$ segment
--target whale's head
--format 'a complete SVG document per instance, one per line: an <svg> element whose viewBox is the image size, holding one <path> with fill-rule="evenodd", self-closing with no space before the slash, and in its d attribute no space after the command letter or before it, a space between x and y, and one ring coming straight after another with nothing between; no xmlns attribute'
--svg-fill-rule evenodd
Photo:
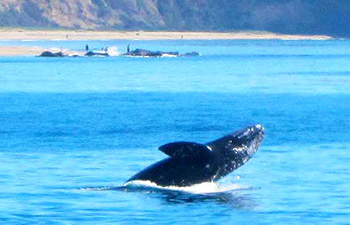
<svg viewBox="0 0 350 225"><path fill-rule="evenodd" d="M218 139L213 141L206 144L212 151L220 160L222 168L223 168L222 175L225 175L235 169L241 166L245 163L254 155L262 141L264 136L264 127L258 123L257 125L252 126L242 129Z"/></svg>

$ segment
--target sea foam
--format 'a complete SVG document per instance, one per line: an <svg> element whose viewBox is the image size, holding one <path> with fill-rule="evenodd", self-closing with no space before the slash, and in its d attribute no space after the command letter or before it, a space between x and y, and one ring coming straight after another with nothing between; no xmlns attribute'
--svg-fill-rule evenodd
<svg viewBox="0 0 350 225"><path fill-rule="evenodd" d="M205 194L218 193L229 192L248 188L238 184L220 184L213 182L205 182L186 187L170 186L162 187L164 186L159 186L156 184L150 181L135 180L126 183L120 187L124 188L139 189L155 189L169 191L176 191L188 193L193 194Z"/></svg>

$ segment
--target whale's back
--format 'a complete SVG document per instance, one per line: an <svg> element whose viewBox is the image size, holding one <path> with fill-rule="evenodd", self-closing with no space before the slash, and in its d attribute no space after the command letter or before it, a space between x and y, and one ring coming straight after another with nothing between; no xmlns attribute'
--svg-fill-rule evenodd
<svg viewBox="0 0 350 225"><path fill-rule="evenodd" d="M134 180L138 180L149 181L153 182L160 186L177 186L182 187L200 183L213 181L217 170L217 166L212 159L194 158L175 158L169 157L150 166L141 171L130 178L127 182Z"/></svg>

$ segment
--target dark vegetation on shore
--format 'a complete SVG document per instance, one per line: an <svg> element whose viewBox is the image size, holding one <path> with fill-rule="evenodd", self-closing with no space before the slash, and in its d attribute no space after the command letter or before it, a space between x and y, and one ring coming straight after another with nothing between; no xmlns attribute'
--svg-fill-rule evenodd
<svg viewBox="0 0 350 225"><path fill-rule="evenodd" d="M350 0L344 0L265 0L59 0L0 0L0 27L16 27L50 29L78 29L101 30L177 30L200 31L228 31L261 30L289 34L322 34L340 37L345 36L350 36Z"/></svg>

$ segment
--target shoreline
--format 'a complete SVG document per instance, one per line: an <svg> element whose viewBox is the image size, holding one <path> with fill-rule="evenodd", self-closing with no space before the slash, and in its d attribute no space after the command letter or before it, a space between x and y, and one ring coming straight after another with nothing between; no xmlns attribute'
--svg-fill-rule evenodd
<svg viewBox="0 0 350 225"><path fill-rule="evenodd" d="M17 41L29 40L33 41L38 40L93 40L230 40L230 39L234 40L245 39L249 40L268 39L291 40L325 40L332 39L332 37L324 35L292 35L280 34L265 32L197 32L183 31L185 32L177 31L83 31L79 30L75 31L65 30L36 30L14 29L0 29L0 41Z"/></svg>
<svg viewBox="0 0 350 225"><path fill-rule="evenodd" d="M65 54L83 54L82 52L69 50L69 49L49 48L38 47L22 46L1 46L0 44L0 57L4 57L7 56L11 57L22 56L37 56L41 54L42 52L47 51L58 52L62 52Z"/></svg>
<svg viewBox="0 0 350 225"><path fill-rule="evenodd" d="M1 46L0 44L0 57L7 56L34 56L38 55L45 50L43 49L45 48L38 47L20 46Z"/></svg>
<svg viewBox="0 0 350 225"><path fill-rule="evenodd" d="M0 28L0 41L4 43L5 45L0 45L0 56L33 56L38 55L42 52L49 49L38 46L37 47L21 46L15 46L7 45L6 42L17 41L73 41L96 40L274 40L272 39L281 40L329 40L333 38L325 35L288 35L265 32L192 32L186 31L182 32L178 31L83 31L79 30L75 31L69 30L32 30L7 28Z"/></svg>

